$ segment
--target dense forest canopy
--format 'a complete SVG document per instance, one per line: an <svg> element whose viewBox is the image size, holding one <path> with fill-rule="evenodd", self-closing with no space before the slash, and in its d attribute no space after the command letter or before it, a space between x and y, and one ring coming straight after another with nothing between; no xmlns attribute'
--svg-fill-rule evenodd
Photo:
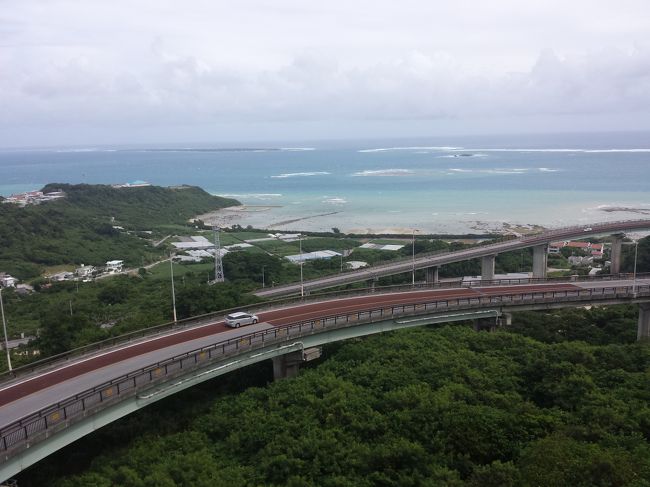
<svg viewBox="0 0 650 487"><path fill-rule="evenodd" d="M635 326L633 306L622 306L611 312L588 310L558 312L553 315L530 313L523 322L517 319L513 330L494 333L476 332L464 326L430 327L375 336L334 345L326 350L327 360L302 372L298 378L225 394L210 394L224 378L203 386L203 400L196 401L196 391L186 393L195 400L172 399L108 429L86 442L100 453L86 470L82 453L77 452L83 474L58 478L52 486L229 486L260 485L283 486L594 486L644 486L650 483L650 347L630 342L623 329ZM607 330L598 320L617 317L613 341L597 339L598 345L561 337L563 328L575 321L578 315L591 322L593 328ZM22 485L31 486L61 468L54 459L22 478ZM263 364L239 372L242 384L269 373ZM592 331L583 325L572 338L590 338ZM537 339L525 336L534 316L543 317L532 330Z"/></svg>

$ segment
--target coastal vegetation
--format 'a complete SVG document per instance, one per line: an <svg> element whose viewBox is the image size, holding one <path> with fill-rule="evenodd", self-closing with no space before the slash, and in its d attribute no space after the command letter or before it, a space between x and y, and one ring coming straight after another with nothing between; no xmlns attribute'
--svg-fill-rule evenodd
<svg viewBox="0 0 650 487"><path fill-rule="evenodd" d="M630 331L635 329L634 307L626 305L611 308L516 315L512 329L480 334L463 325L426 328L390 333L328 346L321 362L302 371L296 379L270 383L269 364L260 364L178 395L107 427L21 475L20 486L40 485L45 480L56 486L270 485L275 486L406 486L427 485L476 486L598 485L643 486L650 482L650 405L647 384L650 348L635 343Z"/></svg>
<svg viewBox="0 0 650 487"><path fill-rule="evenodd" d="M115 188L104 185L85 185L49 184L42 189L48 191L60 190L65 192L66 198L42 204L20 207L10 204L0 204L0 270L23 280L39 276L45 267L64 264L75 265L103 265L107 260L118 259L123 260L127 266L137 266L157 260L164 251L151 245L155 238L166 233L165 225L187 225L188 220L197 214L235 204L235 200L213 196L196 187L163 188L154 186L131 188Z"/></svg>
<svg viewBox="0 0 650 487"><path fill-rule="evenodd" d="M323 359L308 368L295 380L272 383L269 363L258 364L166 400L114 424L51 457L20 476L20 485L105 485L144 486L187 485L369 486L448 485L452 486L613 485L641 486L650 484L650 414L647 384L650 350L635 343L637 307L626 305L601 308L517 313L512 326L496 333L476 333L466 326L430 327L355 340L326 347ZM118 255L140 271L87 283L34 281L37 293L21 295L10 289L3 293L10 331L38 336L14 355L15 365L142 328L172 321L172 308L169 260L147 270L141 263L163 258L169 247L151 245L169 233L190 234L202 230L186 225L190 217L235 201L213 197L197 188L122 188L51 185L66 192L67 199L24 208L0 204L0 242L4 243L0 263L12 262L22 277L56 264L101 263ZM228 282L207 286L214 273L213 263L174 264L177 314L180 319L259 302L248 292L261 286L298 281L301 268L282 257L316 250L355 251L348 257L306 262L303 271L306 279L339 272L348 259L374 264L425 253L465 248L469 243L424 237L369 239L376 243L402 243L404 247L395 252L358 248L368 239L333 232L305 237L301 242L259 241L246 251L230 252L222 259ZM497 256L496 272L528 271L533 263L530 248ZM443 266L441 278L481 274L478 259ZM221 234L225 245L265 235L259 231L237 229ZM650 238L638 243L637 271L650 271ZM624 246L623 272L634 267L634 245ZM379 285L409 283L410 274L379 279ZM568 270L567 252L551 258L551 266Z"/></svg>

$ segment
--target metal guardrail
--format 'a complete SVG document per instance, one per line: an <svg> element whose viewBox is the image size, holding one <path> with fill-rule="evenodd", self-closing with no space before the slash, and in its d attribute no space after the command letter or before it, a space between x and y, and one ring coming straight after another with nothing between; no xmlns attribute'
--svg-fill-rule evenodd
<svg viewBox="0 0 650 487"><path fill-rule="evenodd" d="M207 323L228 313L243 308L239 307L228 309L167 323L121 335L87 345L30 363L23 366L14 368L12 372L7 371L0 373L0 382L13 379L50 366L122 344L135 342L139 339L150 337L177 329L199 326ZM498 247L507 242L511 242L515 245L523 243L530 243L540 239L544 243L549 237L572 233L577 229L592 228L596 234L599 229L607 230L609 226L629 225L642 227L646 225L650 226L650 220L622 220L613 222L578 225L555 230L551 230L520 238L512 237L506 237L496 242L492 241L488 244L480 244L472 248L461 250L467 252L474 251L480 253L487 248ZM406 257L402 259L398 259L364 270L370 279L377 277L373 273L373 269L378 271L402 263L411 263L412 259ZM250 306L255 311L259 311L271 309L276 306L290 304L296 302L296 297L287 299L274 300L261 305ZM450 255L460 251L453 251L441 250L428 253L420 254L416 260L416 268L418 260L443 255ZM416 285L418 289L438 287L444 288L447 283L437 283L433 285ZM490 281L481 281L482 285L489 283L493 285L498 285L499 279ZM347 296L358 295L356 291L346 291ZM317 293L321 299L324 295L333 296L332 293ZM405 285L398 288L386 287L380 289L406 289ZM353 283L357 281L352 275L356 270L349 273ZM536 280L529 280L524 283L543 282ZM344 273L328 277L346 276ZM309 283L314 281L305 281L304 285L308 287ZM338 285L345 285L350 282L342 282ZM408 288L413 289L413 285Z"/></svg>
<svg viewBox="0 0 650 487"><path fill-rule="evenodd" d="M489 243L481 243L469 248L454 251L444 250L418 254L415 260L411 257L400 258L364 269L351 271L342 274L304 281L303 286L307 290L311 284L326 283L329 277L340 282L339 285L362 280L364 275L368 278L374 278L373 274L378 274L387 269L403 266L410 268L414 263L416 270L432 265L428 260L434 257L450 256L464 254L459 260L468 260L482 256L485 251L493 248L501 253L510 250L516 250L527 247L534 243L543 244L557 238L574 236L577 231L581 234L590 235L607 231L617 230L621 225L631 228L650 228L650 220L621 220L612 222L577 225L554 230L550 230L521 237L508 236L496 241L491 239ZM282 288L296 287L296 283L277 287ZM586 228L590 228L589 232L585 232Z"/></svg>
<svg viewBox="0 0 650 487"><path fill-rule="evenodd" d="M201 369L212 363L246 352L329 330L382 320L398 316L418 315L428 311L449 311L480 308L487 306L510 306L567 302L589 302L603 300L650 297L650 285L643 285L557 291L526 292L515 294L474 296L440 300L429 300L407 304L379 306L353 312L329 315L320 318L301 321L225 340L168 358L108 381L42 409L0 429L0 450L6 460L22 448L33 444L100 410L190 370Z"/></svg>
<svg viewBox="0 0 650 487"><path fill-rule="evenodd" d="M258 313L297 303L310 302L339 297L352 297L393 292L418 291L438 289L467 288L491 286L516 285L568 282L589 282L631 279L633 273L621 273L595 276L577 276L542 278L516 278L463 281L461 277L454 281L442 281L435 283L420 283L404 285L377 286L373 288L364 288L341 291L328 291L310 294L303 297L293 297L274 300L246 307L248 311ZM0 384L5 384L17 378L21 378L31 373L50 369L77 358L84 357L122 345L136 343L142 339L149 339L174 331L180 331L201 326L222 320L225 315L243 308L243 306L222 310L138 330L80 347L15 368L11 372L7 371L0 373ZM637 273L637 279L650 279L650 273Z"/></svg>

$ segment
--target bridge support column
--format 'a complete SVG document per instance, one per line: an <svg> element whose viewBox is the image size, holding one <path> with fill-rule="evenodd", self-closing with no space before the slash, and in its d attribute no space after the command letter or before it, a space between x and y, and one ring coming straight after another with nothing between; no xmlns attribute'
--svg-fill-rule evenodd
<svg viewBox="0 0 650 487"><path fill-rule="evenodd" d="M487 317L485 318L479 318L474 320L473 327L475 331L496 331L498 318L494 317Z"/></svg>
<svg viewBox="0 0 650 487"><path fill-rule="evenodd" d="M548 244L544 244L533 247L533 278L545 278L547 274L547 260Z"/></svg>
<svg viewBox="0 0 650 487"><path fill-rule="evenodd" d="M502 313L499 319L499 324L502 326L511 326L512 324L512 314L510 313Z"/></svg>
<svg viewBox="0 0 650 487"><path fill-rule="evenodd" d="M610 274L616 274L620 273L622 252L621 253L623 237L616 235L613 240L611 244L611 252L610 259L611 263L610 268Z"/></svg>
<svg viewBox="0 0 650 487"><path fill-rule="evenodd" d="M637 336L637 341L650 341L650 303L641 303L639 306L639 314Z"/></svg>
<svg viewBox="0 0 650 487"><path fill-rule="evenodd" d="M434 266L436 267L432 267L426 268L426 283L430 285L438 284L439 280L439 266Z"/></svg>
<svg viewBox="0 0 650 487"><path fill-rule="evenodd" d="M490 255L482 257L481 268L481 280L493 280L495 273L495 261L496 255Z"/></svg>
<svg viewBox="0 0 650 487"><path fill-rule="evenodd" d="M322 352L322 348L310 348L300 351L292 352L272 359L273 365L273 372L274 380L277 380L296 377L298 375L300 364L319 358Z"/></svg>

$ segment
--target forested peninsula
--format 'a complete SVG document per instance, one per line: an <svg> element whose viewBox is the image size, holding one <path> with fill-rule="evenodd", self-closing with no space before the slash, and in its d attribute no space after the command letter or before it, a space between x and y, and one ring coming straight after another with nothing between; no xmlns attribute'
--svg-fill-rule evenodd
<svg viewBox="0 0 650 487"><path fill-rule="evenodd" d="M60 191L65 193L65 197L55 201L22 207L8 203L0 204L0 269L22 280L38 276L45 267L67 264L103 265L107 260L119 258L128 266L141 265L143 261L154 261L162 251L151 246L143 253L144 240L152 239L174 229L174 225L186 225L189 218L217 209L238 204L236 200L214 196L197 187L183 186L166 188L157 186L133 187L114 187L107 185L77 185L55 183L44 186L43 192Z"/></svg>

